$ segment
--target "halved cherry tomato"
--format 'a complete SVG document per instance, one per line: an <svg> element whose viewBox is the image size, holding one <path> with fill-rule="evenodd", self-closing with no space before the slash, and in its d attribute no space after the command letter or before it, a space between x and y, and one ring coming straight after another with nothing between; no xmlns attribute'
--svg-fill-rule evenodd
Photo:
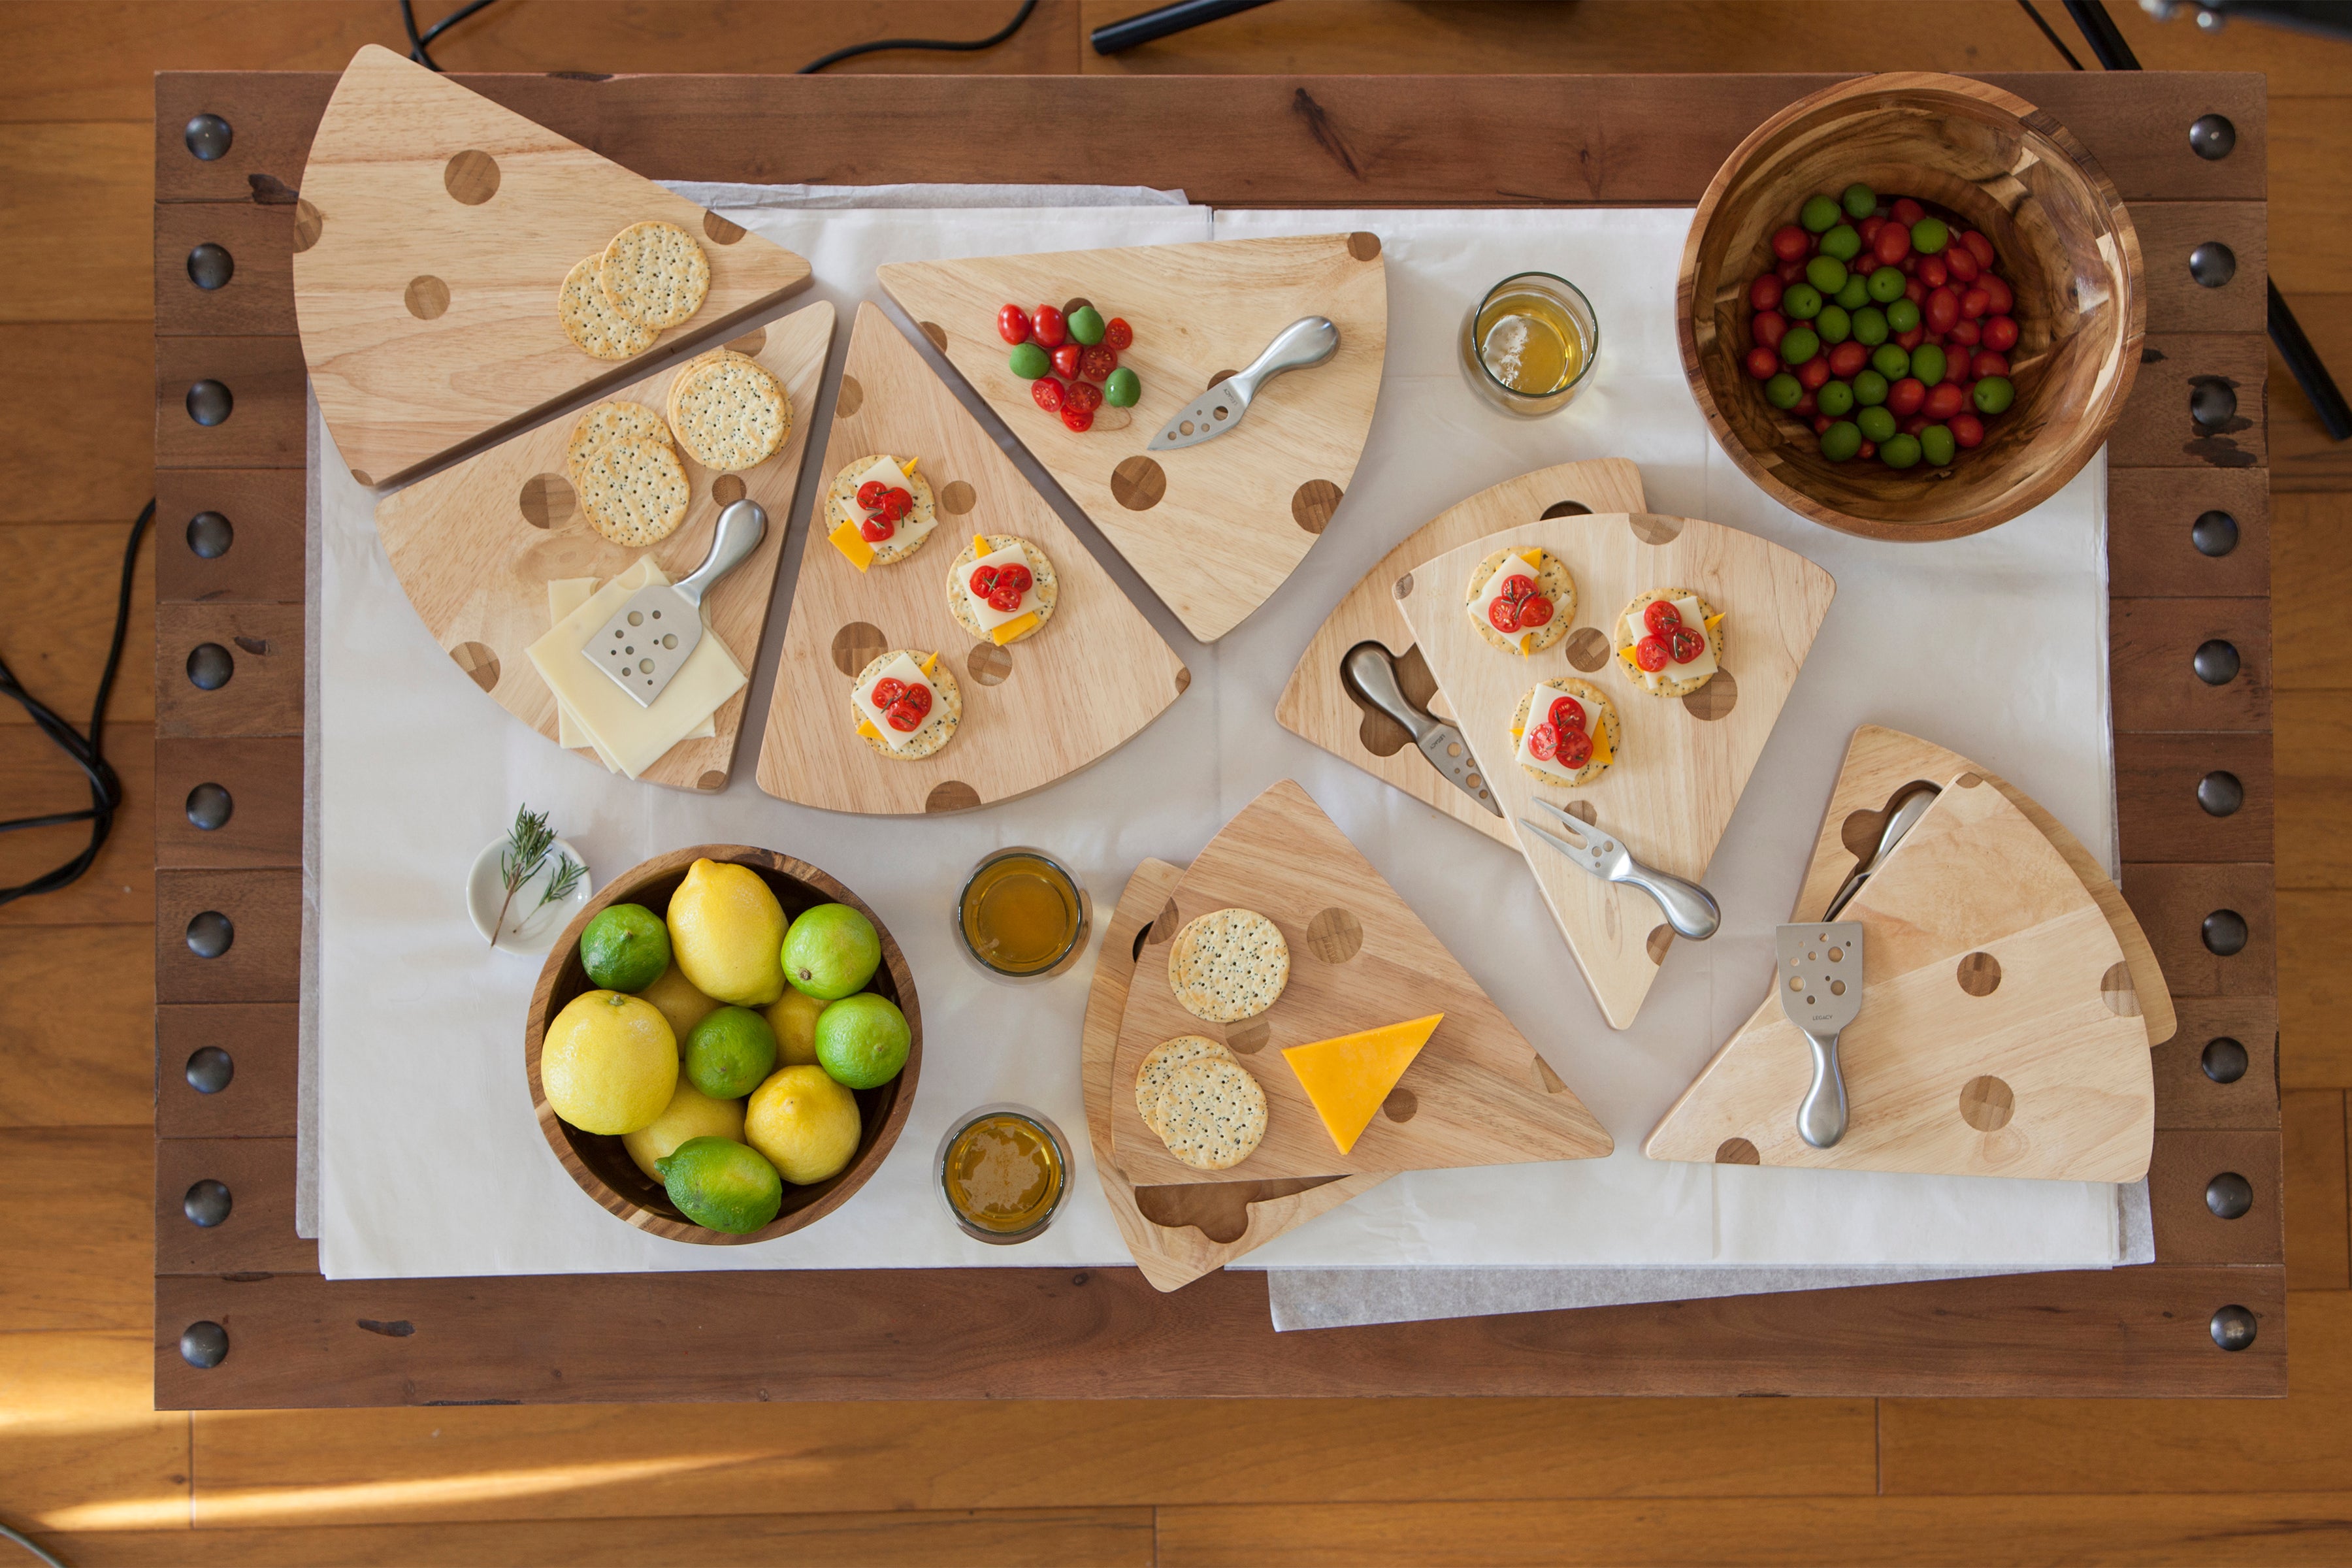
<svg viewBox="0 0 2352 1568"><path fill-rule="evenodd" d="M1064 392L1062 384L1051 376L1039 378L1031 384L1031 393L1034 401L1044 410L1050 413L1059 412L1063 405Z"/></svg>
<svg viewBox="0 0 2352 1568"><path fill-rule="evenodd" d="M1529 599L1520 607L1519 619L1522 629L1534 629L1549 624L1556 612L1553 600L1539 595Z"/></svg>
<svg viewBox="0 0 2352 1568"><path fill-rule="evenodd" d="M969 585L971 592L984 599L995 589L1000 569L992 565L982 565L976 568L969 579Z"/></svg>
<svg viewBox="0 0 2352 1568"><path fill-rule="evenodd" d="M1028 591L1033 584L1033 576L1027 566L1018 563L1008 563L997 569L995 586L999 588L1010 587L1016 595Z"/></svg>
<svg viewBox="0 0 2352 1568"><path fill-rule="evenodd" d="M1887 410L1900 419L1919 411L1925 401L1927 389L1923 382L1913 376L1906 376L1891 384L1885 403Z"/></svg>
<svg viewBox="0 0 2352 1568"><path fill-rule="evenodd" d="M1024 596L1022 590L1001 584L985 596L987 602L992 608L1002 613L1011 613L1018 610Z"/></svg>
<svg viewBox="0 0 2352 1568"><path fill-rule="evenodd" d="M1674 627L1682 624L1680 613L1675 603L1664 600L1657 600L1645 606L1643 613L1643 626L1650 635L1663 637Z"/></svg>
<svg viewBox="0 0 2352 1568"><path fill-rule="evenodd" d="M1009 344L1017 345L1028 341L1032 331L1029 315L1016 304L1008 303L1001 307L997 321L997 328L1002 338Z"/></svg>
<svg viewBox="0 0 2352 1568"><path fill-rule="evenodd" d="M879 509L887 487L878 480L870 480L860 486L856 494L856 502L862 510L872 511Z"/></svg>
<svg viewBox="0 0 2352 1568"><path fill-rule="evenodd" d="M1528 752L1538 761L1552 761L1557 755L1561 736L1557 728L1549 722L1538 722L1532 727L1528 735Z"/></svg>
<svg viewBox="0 0 2352 1568"><path fill-rule="evenodd" d="M1098 384L1083 381L1073 381L1066 388L1064 394L1064 411L1076 410L1090 415L1103 404L1103 390Z"/></svg>
<svg viewBox="0 0 2352 1568"><path fill-rule="evenodd" d="M1663 637L1653 635L1641 639L1635 644L1634 657L1637 666L1644 671L1654 672L1664 668L1671 657L1667 644Z"/></svg>
<svg viewBox="0 0 2352 1568"><path fill-rule="evenodd" d="M1749 350L1745 359L1745 365L1751 377L1759 381L1768 380L1779 372L1780 366L1779 356L1772 348L1759 344Z"/></svg>
<svg viewBox="0 0 2352 1568"><path fill-rule="evenodd" d="M1989 376L2009 377L2011 373L2009 361L2005 355L1990 350L1981 350L1971 358L1969 368L1969 379L1974 380Z"/></svg>
<svg viewBox="0 0 2352 1568"><path fill-rule="evenodd" d="M1559 737L1557 761L1561 766L1572 770L1580 770L1591 761L1593 747L1590 735L1585 731L1564 731Z"/></svg>
<svg viewBox="0 0 2352 1568"><path fill-rule="evenodd" d="M1749 299L1751 306L1758 310L1773 310L1780 301L1784 287L1775 273L1760 273L1750 285Z"/></svg>
<svg viewBox="0 0 2352 1568"><path fill-rule="evenodd" d="M1964 449L1973 448L1980 445L1984 437L1985 428L1981 418L1970 412L1964 412L1952 417L1948 424L1958 447Z"/></svg>
<svg viewBox="0 0 2352 1568"><path fill-rule="evenodd" d="M1686 626L1679 626L1673 630L1667 638L1669 654L1675 663L1685 664L1695 661L1706 647L1706 640L1698 629Z"/></svg>
<svg viewBox="0 0 2352 1568"><path fill-rule="evenodd" d="M2019 326L2012 317L2003 314L1988 317L1982 323L1982 347L1997 353L2005 353L2014 347L2019 339Z"/></svg>
<svg viewBox="0 0 2352 1568"><path fill-rule="evenodd" d="M886 517L877 513L867 517L859 522L859 531L862 538L870 542L880 542L888 539L895 533L895 524Z"/></svg>
<svg viewBox="0 0 2352 1568"><path fill-rule="evenodd" d="M894 523L907 516L912 510L913 498L909 490L895 487L887 490L883 498L880 511L885 520Z"/></svg>
<svg viewBox="0 0 2352 1568"><path fill-rule="evenodd" d="M1065 343L1067 339L1066 321L1063 311L1055 306L1042 304L1032 312L1032 331L1037 343L1050 352Z"/></svg>
<svg viewBox="0 0 2352 1568"><path fill-rule="evenodd" d="M1066 342L1052 351L1051 362L1055 374L1066 381L1078 380L1083 347L1074 342Z"/></svg>
<svg viewBox="0 0 2352 1568"><path fill-rule="evenodd" d="M1562 733L1585 731L1588 724L1588 716L1583 704L1573 697L1561 696L1555 699L1548 712L1549 721Z"/></svg>
<svg viewBox="0 0 2352 1568"><path fill-rule="evenodd" d="M1790 224L1776 231L1770 240L1770 248L1774 256L1782 262L1801 261L1809 255L1813 238L1801 226Z"/></svg>
<svg viewBox="0 0 2352 1568"><path fill-rule="evenodd" d="M911 732L919 728L930 709L930 694L927 687L913 687L887 710L886 720L893 729L904 733Z"/></svg>
<svg viewBox="0 0 2352 1568"><path fill-rule="evenodd" d="M1118 353L1106 344L1098 342L1085 349L1079 357L1079 373L1086 380L1096 383L1105 382L1118 365Z"/></svg>
<svg viewBox="0 0 2352 1568"><path fill-rule="evenodd" d="M1131 346L1133 340L1132 327L1123 319L1115 317L1108 320L1101 342L1117 352L1122 352Z"/></svg>
<svg viewBox="0 0 2352 1568"><path fill-rule="evenodd" d="M886 678L877 682L869 695L869 700L875 707L886 710L903 697L908 689L905 682L895 678Z"/></svg>
<svg viewBox="0 0 2352 1568"><path fill-rule="evenodd" d="M1487 619L1495 630L1505 635L1510 635L1519 630L1519 604L1509 597L1499 595L1488 602L1486 608Z"/></svg>
<svg viewBox="0 0 2352 1568"><path fill-rule="evenodd" d="M1066 426L1074 432L1084 433L1091 427L1095 416L1091 408L1081 408L1072 405L1066 405L1061 412L1061 418Z"/></svg>

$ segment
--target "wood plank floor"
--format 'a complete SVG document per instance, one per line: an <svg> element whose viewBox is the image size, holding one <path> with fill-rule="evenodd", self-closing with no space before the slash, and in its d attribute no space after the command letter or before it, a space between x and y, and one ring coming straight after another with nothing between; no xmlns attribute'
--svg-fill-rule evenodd
<svg viewBox="0 0 2352 1568"><path fill-rule="evenodd" d="M0 1516L75 1563L611 1563L1707 1564L2341 1563L2352 1560L2352 1249L2346 1184L2352 991L2352 664L2336 621L2352 587L2352 449L2333 445L2275 362L2269 388L2273 448L2276 661L2281 1012L2292 1360L2285 1402L1462 1401L742 1405L154 1414L149 1381L152 1118L151 622L144 576L108 734L132 795L105 858L69 892L0 910L0 1187L18 1199L0 1237ZM399 42L392 0L173 0L72 4L0 4L13 80L0 101L0 201L24 253L63 259L18 272L0 306L0 649L37 696L82 715L102 661L125 527L151 491L150 72L159 68L337 68L360 44ZM1014 41L987 54L870 56L843 68L1012 71L2047 69L2063 63L2010 0L1584 0L1584 4L1286 0L1114 60L1093 56L1083 33L1149 0L1045 0ZM841 44L886 36L979 37L1002 24L1013 0L503 0L436 47L450 69L787 71ZM2352 380L2352 47L2240 23L2215 37L2109 5L2147 66L2269 73L2272 271L2345 383ZM77 776L10 705L0 705L0 795L8 815L79 804ZM14 881L71 852L72 833L0 837L0 881ZM2086 58L2054 0L2041 8Z"/></svg>

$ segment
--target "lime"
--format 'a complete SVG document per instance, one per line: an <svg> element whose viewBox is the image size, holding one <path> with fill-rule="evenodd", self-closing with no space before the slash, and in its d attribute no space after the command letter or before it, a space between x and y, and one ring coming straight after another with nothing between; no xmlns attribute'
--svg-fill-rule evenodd
<svg viewBox="0 0 2352 1568"><path fill-rule="evenodd" d="M1821 292L1808 282L1789 285L1783 291L1780 307L1781 314L1792 321L1810 321L1817 315L1823 302Z"/></svg>
<svg viewBox="0 0 2352 1568"><path fill-rule="evenodd" d="M1867 279L1860 273L1850 272L1843 286L1837 292L1832 302L1850 311L1858 310L1869 303Z"/></svg>
<svg viewBox="0 0 2352 1568"><path fill-rule="evenodd" d="M1834 344L1845 342L1851 333L1852 317L1847 310L1833 303L1824 305L1815 319L1813 330L1823 343Z"/></svg>
<svg viewBox="0 0 2352 1568"><path fill-rule="evenodd" d="M845 997L864 988L881 963L879 938L873 924L862 912L848 905L833 903L815 906L794 919L782 944L782 960L785 976L793 987L812 996L827 1001Z"/></svg>
<svg viewBox="0 0 2352 1568"><path fill-rule="evenodd" d="M647 1127L659 1117L673 1097L678 1070L677 1044L665 1016L648 1002L609 990L593 990L573 998L547 1027L541 1045L540 1073L547 1103L562 1121L585 1131L619 1136Z"/></svg>
<svg viewBox="0 0 2352 1568"><path fill-rule="evenodd" d="M788 987L783 995L763 1012L776 1037L778 1066L807 1065L815 1063L814 1032L817 1019L829 1004Z"/></svg>
<svg viewBox="0 0 2352 1568"><path fill-rule="evenodd" d="M1891 382L1902 379L1910 374L1910 354L1898 344L1891 342L1880 344L1874 352L1871 362L1872 367Z"/></svg>
<svg viewBox="0 0 2352 1568"><path fill-rule="evenodd" d="M1843 288L1847 279L1847 269L1843 261L1832 255L1823 254L1813 257L1805 264L1805 279L1817 290L1825 295L1833 295Z"/></svg>
<svg viewBox="0 0 2352 1568"><path fill-rule="evenodd" d="M756 1008L778 999L784 986L777 954L787 926L783 910L764 879L748 866L697 859L669 900L667 922L677 965L695 987L716 1001Z"/></svg>
<svg viewBox="0 0 2352 1568"><path fill-rule="evenodd" d="M1790 365L1800 365L1811 359L1820 352L1822 342L1820 335L1812 327L1800 326L1790 330L1783 337L1779 349L1783 361Z"/></svg>
<svg viewBox="0 0 2352 1568"><path fill-rule="evenodd" d="M775 1033L762 1015L737 1005L719 1006L694 1026L688 1038L684 1057L684 1073L696 1089L716 1100L735 1100L746 1096L773 1071L778 1055Z"/></svg>
<svg viewBox="0 0 2352 1568"><path fill-rule="evenodd" d="M855 1095L815 1065L782 1068L753 1093L747 1107L746 1137L751 1145L772 1161L783 1178L800 1186L822 1182L840 1173L856 1155L863 1130Z"/></svg>
<svg viewBox="0 0 2352 1568"><path fill-rule="evenodd" d="M593 985L630 994L642 991L662 976L671 962L669 933L661 920L641 904L614 904L595 916L583 930L579 944L583 965Z"/></svg>
<svg viewBox="0 0 2352 1568"><path fill-rule="evenodd" d="M1906 299L1898 299L1888 305L1886 311L1887 321L1893 332L1899 335L1907 333L1922 325L1922 312L1917 302Z"/></svg>
<svg viewBox="0 0 2352 1568"><path fill-rule="evenodd" d="M852 1089L873 1089L889 1081L904 1068L910 1049L911 1031L898 1006L878 994L864 993L831 1004L818 1018L815 1032L816 1061L832 1079Z"/></svg>
<svg viewBox="0 0 2352 1568"><path fill-rule="evenodd" d="M1870 441L1883 443L1894 437L1899 427L1895 416L1882 405L1873 405L1863 408L1856 416L1855 423L1862 437Z"/></svg>
<svg viewBox="0 0 2352 1568"><path fill-rule="evenodd" d="M782 1206L782 1182L776 1167L752 1147L722 1137L706 1136L688 1140L657 1164L670 1199L688 1218L703 1226L727 1234L740 1235L756 1231L775 1218Z"/></svg>
<svg viewBox="0 0 2352 1568"><path fill-rule="evenodd" d="M1874 306L1865 305L1852 310L1852 330L1854 340L1870 347L1884 343L1890 333L1885 312Z"/></svg>
<svg viewBox="0 0 2352 1568"><path fill-rule="evenodd" d="M1841 223L1823 235L1821 243L1821 253L1844 262L1851 262L1860 254L1862 244L1858 232L1849 225Z"/></svg>
<svg viewBox="0 0 2352 1568"><path fill-rule="evenodd" d="M623 1147L632 1160L653 1181L662 1180L656 1163L689 1139L709 1136L742 1142L745 1111L740 1100L713 1099L703 1094L682 1077L667 1109L649 1125L622 1137Z"/></svg>
<svg viewBox="0 0 2352 1568"><path fill-rule="evenodd" d="M1947 353L1939 345L1924 342L1911 353L1909 370L1911 374L1930 387L1938 384L1944 379L1947 368Z"/></svg>
<svg viewBox="0 0 2352 1568"><path fill-rule="evenodd" d="M1803 395L1804 389L1795 376L1784 371L1772 375L1764 384L1764 395L1772 405L1782 410L1791 409Z"/></svg>
<svg viewBox="0 0 2352 1568"><path fill-rule="evenodd" d="M1106 405L1114 407L1132 407L1139 399L1139 381L1134 370L1122 366L1114 369L1103 384L1103 393Z"/></svg>

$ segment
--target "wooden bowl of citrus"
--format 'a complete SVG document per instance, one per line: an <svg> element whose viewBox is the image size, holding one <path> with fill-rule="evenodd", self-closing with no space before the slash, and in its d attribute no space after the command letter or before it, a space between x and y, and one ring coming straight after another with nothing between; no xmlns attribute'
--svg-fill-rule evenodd
<svg viewBox="0 0 2352 1568"><path fill-rule="evenodd" d="M732 1245L767 1241L805 1226L844 1204L886 1159L910 1111L922 1057L919 1009L912 976L890 931L852 891L818 868L771 849L707 844L653 858L613 879L571 923L548 958L532 996L524 1044L527 1078L541 1134L575 1184L608 1212L648 1233L695 1244ZM785 978L783 958L804 951L817 955L797 985ZM583 934L604 977L643 982L626 988L596 984ZM877 1079L904 1044L903 1066L880 1082ZM775 1056L761 1058L763 1032Z"/></svg>

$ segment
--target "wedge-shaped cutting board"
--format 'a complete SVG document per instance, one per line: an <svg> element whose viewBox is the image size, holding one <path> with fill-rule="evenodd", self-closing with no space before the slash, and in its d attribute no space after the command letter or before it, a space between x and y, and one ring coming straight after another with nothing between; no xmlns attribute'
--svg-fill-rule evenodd
<svg viewBox="0 0 2352 1568"><path fill-rule="evenodd" d="M1387 298L1378 236L1360 233L1194 243L883 266L879 280L1196 637L1211 643L1234 628L1278 588L1333 518L1368 434L1385 356ZM1135 342L1120 358L1141 378L1141 401L1130 411L1102 409L1090 431L1075 434L1034 404L1028 381L1012 374L995 321L1001 305L1086 300L1132 325ZM1214 381L1246 367L1292 321L1319 313L1339 327L1341 343L1331 361L1269 381L1235 430L1187 449L1148 454L1150 438Z"/></svg>
<svg viewBox="0 0 2352 1568"><path fill-rule="evenodd" d="M1637 468L1626 458L1604 458L1559 465L1509 480L1445 510L1387 552L1328 616L1294 670L1275 715L1285 728L1501 843L1517 845L1507 821L1493 816L1455 788L1417 751L1404 728L1349 694L1339 675L1348 651L1367 640L1381 643L1397 657L1400 683L1408 697L1443 717L1452 717L1422 654L1396 615L1394 585L1412 566L1494 531L1498 515L1531 521L1552 516L1647 510Z"/></svg>
<svg viewBox="0 0 2352 1568"><path fill-rule="evenodd" d="M362 484L385 484L470 442L516 426L581 391L642 376L642 366L593 358L571 342L557 314L558 292L572 267L632 223L661 219L683 227L701 243L710 266L710 291L698 314L647 351L657 354L683 334L721 334L810 281L809 266L797 257L474 92L377 46L365 46L344 71L312 139L296 213L293 279L302 348L324 419L347 463Z"/></svg>
<svg viewBox="0 0 2352 1568"><path fill-rule="evenodd" d="M1112 1144L1113 1076L1118 1033L1131 979L1162 963L1177 921L1163 919L1184 868L1147 858L1131 876L1106 930L1088 999L1082 1041L1082 1075L1089 1137L1098 1180L1127 1246L1146 1279L1162 1292L1176 1289L1332 1209L1386 1179L1377 1174L1211 1183L1136 1188L1118 1163Z"/></svg>
<svg viewBox="0 0 2352 1568"><path fill-rule="evenodd" d="M615 576L644 552L608 542L586 521L566 476L566 452L578 416L600 398L385 497L376 508L377 530L402 585L433 637L474 682L508 710L553 741L560 732L554 699L525 651L551 628L546 583L553 579ZM687 521L650 552L673 582L691 573L707 557L718 516L727 503L748 497L764 508L770 523L759 548L705 597L706 620L749 676L758 654L835 320L834 305L820 301L731 341L781 379L791 401L793 426L782 451L751 470L715 475L681 452L691 495ZM717 792L728 782L750 692L747 684L716 712L714 736L678 742L640 777L678 787ZM678 366L604 395L662 409Z"/></svg>
<svg viewBox="0 0 2352 1568"><path fill-rule="evenodd" d="M1465 736L1609 1024L1621 1030L1633 1023L1674 937L1647 894L1593 878L1518 824L1539 796L1574 812L1581 805L1621 835L1636 858L1661 869L1701 881L1835 593L1830 575L1806 558L1753 535L1712 522L1648 514L1600 513L1523 522L1507 503L1495 508L1495 531L1419 564L1391 585L1400 609ZM1723 668L1704 689L1683 699L1655 698L1633 683L1617 659L1609 629L1636 593L1666 586L1692 589L1726 617ZM1574 629L1547 650L1527 658L1500 651L1481 638L1464 605L1472 574L1491 551L1536 544L1565 560L1577 585ZM1539 680L1580 678L1607 692L1622 718L1622 740L1612 766L1582 788L1541 784L1516 762L1511 723L1519 700Z"/></svg>
<svg viewBox="0 0 2352 1568"><path fill-rule="evenodd" d="M871 303L860 306L819 472L811 532L800 563L757 774L761 788L779 798L832 810L883 815L952 811L991 804L1039 789L1095 762L1141 731L1187 688L1191 677L1181 660L881 310ZM829 487L837 472L884 453L919 461L932 488L940 523L921 549L903 562L859 572L826 538ZM927 759L903 760L880 754L855 731L849 700L854 677L876 656L891 647L939 652L962 693L962 718L950 742ZM953 615L948 596L952 563L975 533L1020 535L1044 551L1060 580L1055 612L1038 632L1005 647L974 641Z"/></svg>
<svg viewBox="0 0 2352 1568"><path fill-rule="evenodd" d="M1840 914L1864 927L1863 1004L1839 1045L1852 1115L1845 1137L1826 1151L1807 1145L1795 1130L1795 1111L1810 1083L1809 1047L1771 994L1665 1116L1644 1147L1654 1159L2120 1183L2138 1180L2147 1172L2154 1131L2153 1077L2136 979L2113 926L2074 868L2018 805L1985 774L1969 769L1937 781L1943 793Z"/></svg>
<svg viewBox="0 0 2352 1568"><path fill-rule="evenodd" d="M1435 937L1298 784L1287 780L1273 785L1227 824L1193 861L1172 895L1171 932L1202 913L1239 905L1274 921L1290 950L1289 985L1269 1011L1231 1026L1205 1023L1180 1006L1170 986L1165 947L1147 949L1129 990L1111 1078L1111 1124L1117 1162L1137 1185L1234 1182L1601 1157L1612 1149L1610 1136ZM1226 1172L1200 1172L1175 1160L1137 1112L1133 1087L1143 1058L1162 1040L1188 1033L1223 1039L1265 1089L1269 1122L1262 1143L1244 1162ZM1442 1012L1446 1017L1349 1154L1340 1154L1281 1054L1282 1048Z"/></svg>

